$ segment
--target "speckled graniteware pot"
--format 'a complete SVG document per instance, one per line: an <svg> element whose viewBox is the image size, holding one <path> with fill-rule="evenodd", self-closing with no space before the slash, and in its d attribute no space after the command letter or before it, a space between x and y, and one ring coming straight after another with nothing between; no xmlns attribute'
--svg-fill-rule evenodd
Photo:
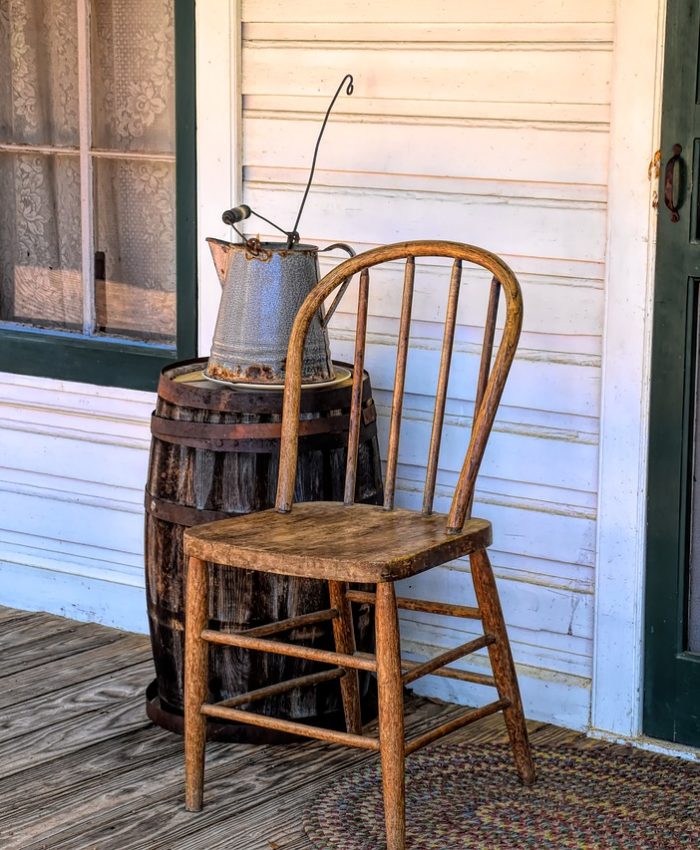
<svg viewBox="0 0 700 850"><path fill-rule="evenodd" d="M209 243L222 287L222 296L208 365L205 374L210 378L232 382L276 384L284 384L284 368L291 328L298 309L319 278L318 246L298 244L290 249L283 243L261 243L256 254L245 243L235 244L209 237ZM323 321L323 314L320 310L310 326L305 349L303 380L307 383L327 381L334 377L328 336ZM332 247L342 247L352 254L350 247L337 245Z"/></svg>

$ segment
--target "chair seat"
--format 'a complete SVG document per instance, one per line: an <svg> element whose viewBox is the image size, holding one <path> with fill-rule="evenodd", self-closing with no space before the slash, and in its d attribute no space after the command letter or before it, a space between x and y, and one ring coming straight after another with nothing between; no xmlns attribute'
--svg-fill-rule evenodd
<svg viewBox="0 0 700 850"><path fill-rule="evenodd" d="M295 503L290 513L280 513L273 509L197 526L187 530L184 537L186 553L205 561L274 573L342 581L373 582L391 581L406 577L491 545L491 524L484 519L468 518L461 532L452 535L446 532L446 516L442 514L425 515L402 509L387 511L380 506L357 504L346 506L336 502Z"/></svg>

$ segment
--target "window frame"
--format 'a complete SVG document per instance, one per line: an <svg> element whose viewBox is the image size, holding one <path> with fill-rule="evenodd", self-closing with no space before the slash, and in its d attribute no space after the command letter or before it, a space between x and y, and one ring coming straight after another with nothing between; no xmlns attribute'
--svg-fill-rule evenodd
<svg viewBox="0 0 700 850"><path fill-rule="evenodd" d="M0 371L19 374L141 390L155 390L161 369L171 362L196 356L197 336L197 257L195 47L195 0L174 0L175 26L175 149L176 191L176 346L164 346L103 336L89 336L65 331L0 324Z"/></svg>

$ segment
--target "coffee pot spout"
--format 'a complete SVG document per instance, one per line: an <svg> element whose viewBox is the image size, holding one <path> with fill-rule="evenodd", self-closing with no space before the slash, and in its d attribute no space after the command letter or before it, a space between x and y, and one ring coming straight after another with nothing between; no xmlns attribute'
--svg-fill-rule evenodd
<svg viewBox="0 0 700 850"><path fill-rule="evenodd" d="M233 254L234 244L211 237L206 239L209 245L221 286L224 287L227 277L230 264Z"/></svg>

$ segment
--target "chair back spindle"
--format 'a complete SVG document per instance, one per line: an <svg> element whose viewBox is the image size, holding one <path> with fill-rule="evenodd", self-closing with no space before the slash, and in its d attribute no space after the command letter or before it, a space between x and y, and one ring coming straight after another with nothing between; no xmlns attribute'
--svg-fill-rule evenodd
<svg viewBox="0 0 700 850"><path fill-rule="evenodd" d="M498 280L494 277L491 282L484 332L484 336L474 406L474 419L482 402L490 373L500 293L500 285Z"/></svg>
<svg viewBox="0 0 700 850"><path fill-rule="evenodd" d="M484 329L484 336L474 405L473 420L475 420L483 399L490 373L500 293L500 284L495 276L491 282L487 312ZM470 517L474 498L473 489L467 504L466 515Z"/></svg>
<svg viewBox="0 0 700 850"><path fill-rule="evenodd" d="M452 356L463 262L475 263L492 274L476 390L473 422L467 450L447 518L447 532L459 532L471 510L476 478L508 373L515 354L522 323L522 301L519 283L510 269L497 255L467 244L442 241L415 241L383 246L365 252L343 262L319 281L300 308L293 326L287 355L279 472L276 508L283 513L292 509L297 464L301 381L304 343L312 318L328 296L348 278L360 272L352 394L344 500L349 506L355 500L357 457L362 419L362 385L366 340L370 268L384 262L406 259L389 437L384 508L390 511L394 506L400 432L408 355L416 257L441 257L454 259L451 273L423 500L423 513L432 513ZM503 332L496 347L495 330L501 293L505 300L505 318Z"/></svg>
<svg viewBox="0 0 700 850"><path fill-rule="evenodd" d="M390 424L384 495L384 508L390 511L393 507L394 503L400 433L407 361L409 343L415 271L415 260L414 256L408 256L405 264L404 283L397 352Z"/></svg>
<svg viewBox="0 0 700 850"><path fill-rule="evenodd" d="M458 258L453 264L450 282L439 372L438 377L434 411L422 508L422 512L427 515L432 513L446 401L453 347L462 269L462 261Z"/></svg>
<svg viewBox="0 0 700 850"><path fill-rule="evenodd" d="M351 404L344 495L344 503L349 506L354 502L359 441L362 419L362 392L368 308L369 284L369 270L364 268L360 275L353 371L353 383L351 395Z"/></svg>

